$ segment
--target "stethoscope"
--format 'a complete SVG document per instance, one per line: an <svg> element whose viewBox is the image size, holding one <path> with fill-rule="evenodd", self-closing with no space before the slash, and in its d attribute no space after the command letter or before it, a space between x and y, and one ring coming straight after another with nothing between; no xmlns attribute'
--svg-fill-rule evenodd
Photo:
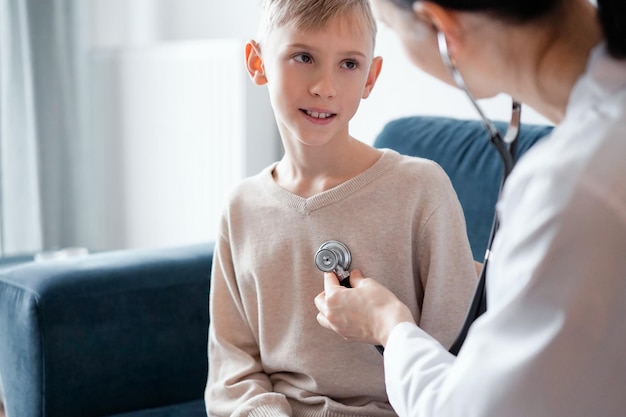
<svg viewBox="0 0 626 417"><path fill-rule="evenodd" d="M499 190L500 194L504 185L515 164L520 127L521 104L513 99L511 119L506 133L503 137L491 120L488 119L467 87L460 73L452 62L448 52L447 42L442 32L438 32L438 40L440 55L458 87L465 93L478 113L488 133L490 142L496 149L503 164L503 175ZM482 268L475 292L463 325L449 352L455 355L460 351L469 330L474 321L486 311L487 307L486 284L486 272L493 242L499 226L497 212L494 217ZM342 286L350 288L349 279L350 275L349 270L352 257L347 245L339 241L331 240L323 243L317 251L314 258L316 266L323 272L334 272L339 279ZM385 349L381 346L375 346L382 355Z"/></svg>
<svg viewBox="0 0 626 417"><path fill-rule="evenodd" d="M513 169L517 152L521 115L521 104L513 99L511 118L507 131L504 138L492 122L488 119L467 87L460 73L453 63L448 52L447 42L443 33L438 31L438 43L440 54L444 63L451 74L456 84L466 95L478 113L488 133L490 142L496 149L503 164L503 175L500 186L499 193L501 193L506 180ZM461 348L469 330L474 321L484 313L487 309L486 280L486 272L491 252L492 245L499 226L497 211L494 217L481 271L473 299L471 303L463 325L455 341L449 350L452 354L457 355Z"/></svg>

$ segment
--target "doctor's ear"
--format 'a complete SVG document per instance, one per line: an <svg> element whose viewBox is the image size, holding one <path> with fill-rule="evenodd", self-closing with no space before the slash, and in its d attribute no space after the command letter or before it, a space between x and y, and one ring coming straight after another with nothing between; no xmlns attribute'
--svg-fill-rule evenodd
<svg viewBox="0 0 626 417"><path fill-rule="evenodd" d="M245 48L245 54L246 66L249 74L254 83L258 85L264 85L267 83L267 79L265 76L265 72L262 58L260 52L260 46L256 41L252 40L246 43Z"/></svg>

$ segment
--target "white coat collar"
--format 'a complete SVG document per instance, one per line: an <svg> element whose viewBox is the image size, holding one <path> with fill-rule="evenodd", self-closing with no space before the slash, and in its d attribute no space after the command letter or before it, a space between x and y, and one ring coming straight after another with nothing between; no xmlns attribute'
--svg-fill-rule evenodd
<svg viewBox="0 0 626 417"><path fill-rule="evenodd" d="M570 96L566 112L566 119L572 118L576 119L594 108L597 109L605 101L608 96L615 94L616 91L626 88L626 60L617 60L611 57L607 51L606 44L602 42L592 49L586 69L585 73L581 76L575 84Z"/></svg>

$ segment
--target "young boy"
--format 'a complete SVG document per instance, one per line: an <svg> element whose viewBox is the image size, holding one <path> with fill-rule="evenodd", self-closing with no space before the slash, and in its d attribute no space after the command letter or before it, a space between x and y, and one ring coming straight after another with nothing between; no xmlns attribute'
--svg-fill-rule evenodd
<svg viewBox="0 0 626 417"><path fill-rule="evenodd" d="M395 416L385 393L382 357L374 347L347 341L317 324L314 297L323 290L323 275L316 267L313 257L323 242L336 239L348 245L352 255L352 265L368 276L385 277L384 284L412 309L419 325L449 347L462 324L477 279L460 205L445 173L431 161L402 156L392 150L379 150L350 137L348 126L362 98L367 98L377 79L383 60L373 56L376 31L368 0L264 0L261 38L246 43L246 64L253 82L268 88L285 153L281 160L237 186L223 215L213 263L209 342L209 376L205 394L207 413L212 416Z"/></svg>

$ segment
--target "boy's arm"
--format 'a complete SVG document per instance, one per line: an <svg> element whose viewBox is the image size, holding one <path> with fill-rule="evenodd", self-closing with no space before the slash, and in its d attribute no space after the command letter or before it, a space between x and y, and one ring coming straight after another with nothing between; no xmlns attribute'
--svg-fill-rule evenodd
<svg viewBox="0 0 626 417"><path fill-rule="evenodd" d="M447 348L454 342L464 321L475 290L480 265L474 261L468 239L463 211L456 195L446 176L436 188L441 193L439 202L420 233L420 239L418 245L418 259L424 294L420 320L417 324Z"/></svg>
<svg viewBox="0 0 626 417"><path fill-rule="evenodd" d="M240 296L232 262L230 248L227 240L222 235L216 243L215 256L213 264L210 299L211 322L209 329L209 372L207 386L205 392L205 403L208 416L291 416L291 409L284 395L273 392L273 385L264 371L260 356L257 339L252 332L244 304Z"/></svg>

